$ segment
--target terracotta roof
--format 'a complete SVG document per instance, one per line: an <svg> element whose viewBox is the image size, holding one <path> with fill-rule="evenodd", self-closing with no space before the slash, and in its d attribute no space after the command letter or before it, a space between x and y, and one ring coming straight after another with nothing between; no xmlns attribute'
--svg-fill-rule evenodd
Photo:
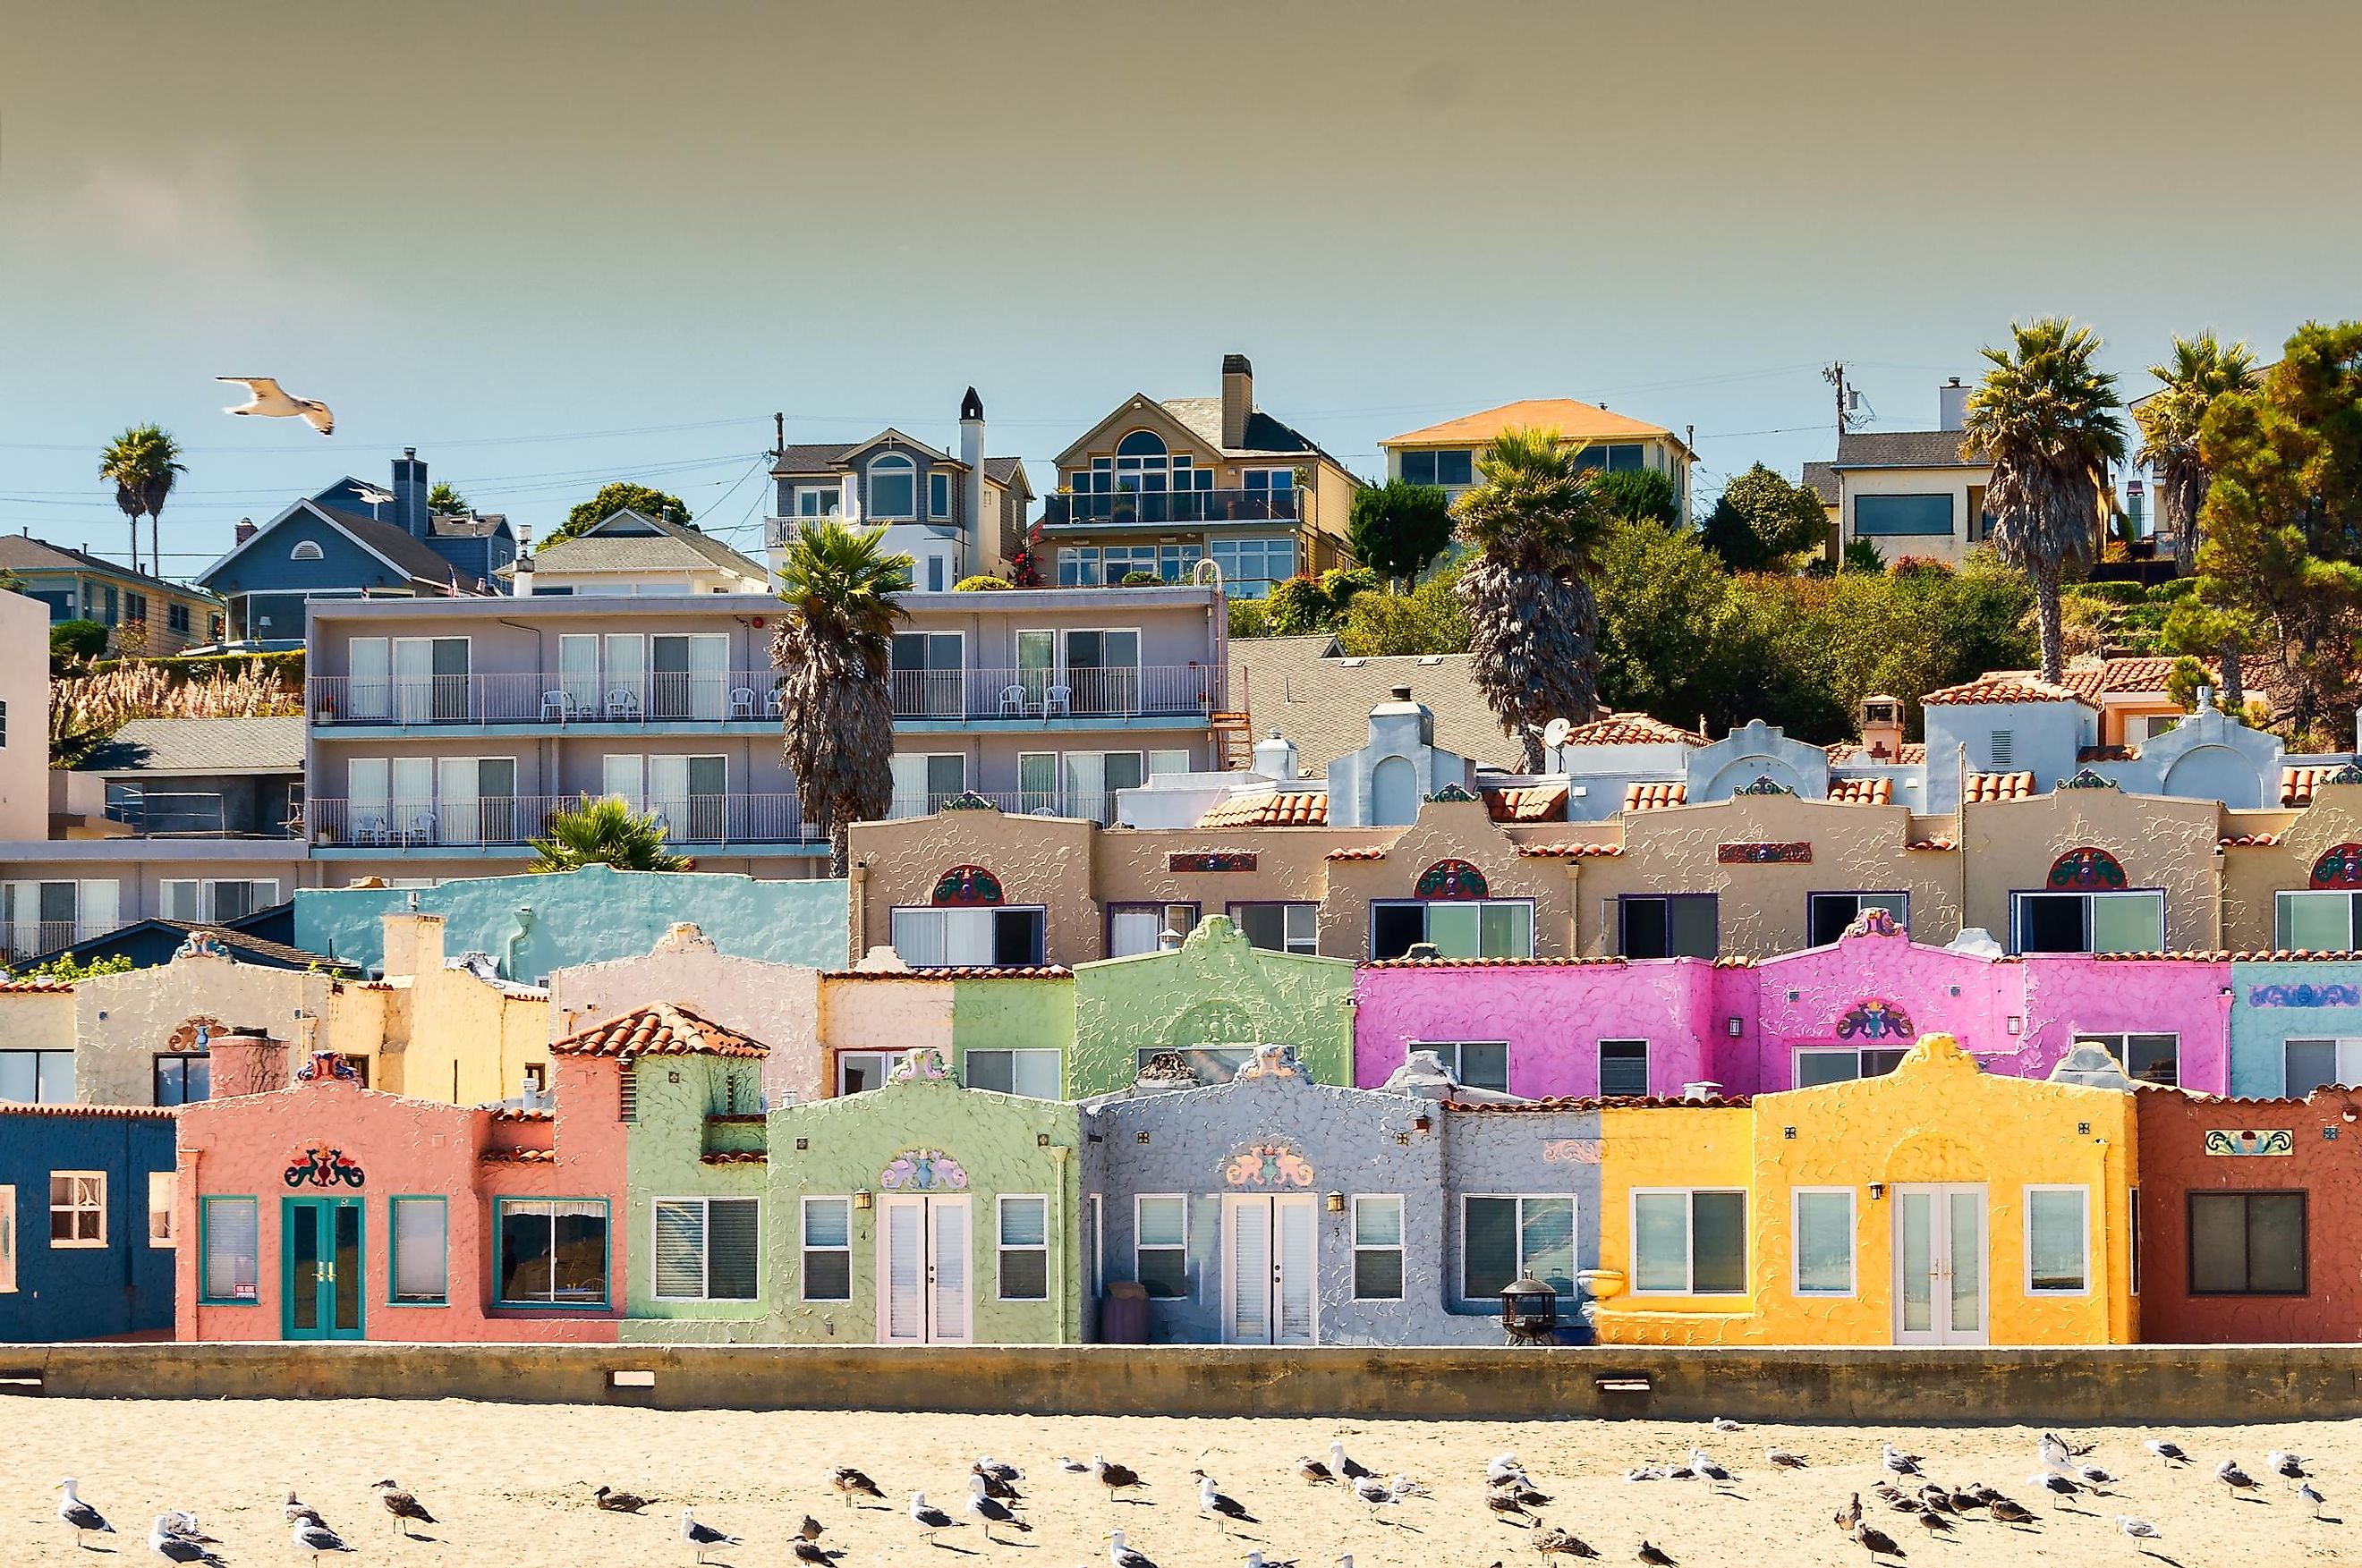
<svg viewBox="0 0 2362 1568"><path fill-rule="evenodd" d="M2271 950L2158 950L2101 953L2091 955L2097 959L2110 961L2169 959L2213 962L2333 962L2350 963L2362 961L2362 952L2339 950L2279 949Z"/></svg>
<svg viewBox="0 0 2362 1568"><path fill-rule="evenodd" d="M2029 770L2006 773L1970 772L1963 780L1963 800L1969 803L1985 803L2028 798L2036 795L2035 776Z"/></svg>
<svg viewBox="0 0 2362 1568"><path fill-rule="evenodd" d="M2258 834L2242 834L2218 838L2218 848L2246 847L2276 847L2283 843L2283 835L2277 833L2262 833Z"/></svg>
<svg viewBox="0 0 2362 1568"><path fill-rule="evenodd" d="M1906 850L1939 851L1950 851L1958 850L1959 846L1956 840L1940 836L1927 839L1909 841L1904 846Z"/></svg>
<svg viewBox="0 0 2362 1568"><path fill-rule="evenodd" d="M2139 760L2141 751L2137 746L2125 745L2103 745L2080 748L2078 753L2078 763L2130 762Z"/></svg>
<svg viewBox="0 0 2362 1568"><path fill-rule="evenodd" d="M1325 792L1280 792L1240 797L1213 806L1199 820L1200 828L1253 827L1319 827L1327 823L1327 795Z"/></svg>
<svg viewBox="0 0 2362 1568"><path fill-rule="evenodd" d="M1635 438L1653 437L1680 443L1671 431L1593 404L1571 399L1521 400L1385 439L1382 446L1487 443L1509 429L1555 428L1563 436L1573 439Z"/></svg>
<svg viewBox="0 0 2362 1568"><path fill-rule="evenodd" d="M499 1108L491 1112L491 1119L496 1123L552 1123L555 1119L554 1111L539 1109L530 1110L515 1108Z"/></svg>
<svg viewBox="0 0 2362 1568"><path fill-rule="evenodd" d="M699 1158L701 1164L712 1166L767 1163L767 1151L715 1151L701 1154Z"/></svg>
<svg viewBox="0 0 2362 1568"><path fill-rule="evenodd" d="M1595 1097L1552 1097L1523 1102L1443 1102L1447 1110L1465 1113L1529 1113L1540 1112L1571 1112L1606 1109L1724 1109L1745 1108L1752 1104L1750 1095L1691 1098L1656 1096Z"/></svg>
<svg viewBox="0 0 2362 1568"><path fill-rule="evenodd" d="M952 966L911 969L900 970L844 970L823 971L823 978L833 981L1040 980L1071 979L1072 970L1064 966L1047 965L1043 966Z"/></svg>
<svg viewBox="0 0 2362 1568"><path fill-rule="evenodd" d="M740 1058L767 1058L769 1047L745 1035L714 1023L688 1009L668 1003L655 1003L587 1027L551 1044L551 1054L611 1057L627 1062L641 1056L703 1054Z"/></svg>
<svg viewBox="0 0 2362 1568"><path fill-rule="evenodd" d="M1561 784L1486 790L1483 792L1490 816L1496 821L1521 822L1558 821L1565 819L1569 786Z"/></svg>
<svg viewBox="0 0 2362 1568"><path fill-rule="evenodd" d="M171 1120L176 1116L180 1108L109 1105L88 1105L77 1103L20 1103L0 1102L0 1115L24 1115L70 1119L109 1119Z"/></svg>
<svg viewBox="0 0 2362 1568"><path fill-rule="evenodd" d="M2051 685L2031 676L1991 673L1976 680L1926 694L1920 699L1922 706L2025 703L2076 700L2096 707L2095 700L2063 685Z"/></svg>
<svg viewBox="0 0 2362 1568"><path fill-rule="evenodd" d="M2306 765L2302 766L2284 766L2282 770L2280 805L2286 807L2301 807L2311 804L2319 786L2326 782L2341 769L2328 766Z"/></svg>
<svg viewBox="0 0 2362 1568"><path fill-rule="evenodd" d="M516 1147L486 1148L479 1155L480 1162L487 1164L506 1163L521 1164L555 1163L557 1157L555 1150Z"/></svg>
<svg viewBox="0 0 2362 1568"><path fill-rule="evenodd" d="M0 980L0 993L72 993L75 988L73 982L50 977L28 977L21 979Z"/></svg>
<svg viewBox="0 0 2362 1568"><path fill-rule="evenodd" d="M1619 956L1593 956L1587 957L1485 958L1407 958L1365 961L1357 967L1374 969L1458 969L1614 967L1627 965L1628 960Z"/></svg>
<svg viewBox="0 0 2362 1568"><path fill-rule="evenodd" d="M1387 850L1381 847L1362 847L1358 848L1341 848L1330 850L1324 858L1330 861L1382 861L1386 858Z"/></svg>
<svg viewBox="0 0 2362 1568"><path fill-rule="evenodd" d="M2085 660L2062 671L2061 685L2094 699L2103 695L2153 694L2162 697L2169 676L2179 661L2172 657L2143 656ZM2201 661L2211 679L2219 679L2219 670L2211 661Z"/></svg>
<svg viewBox="0 0 2362 1568"><path fill-rule="evenodd" d="M1893 782L1888 775L1861 778L1833 778L1828 781L1827 798L1831 803L1845 804L1887 805L1892 803Z"/></svg>
<svg viewBox="0 0 2362 1568"><path fill-rule="evenodd" d="M1623 846L1616 843L1580 841L1523 844L1518 847L1518 855L1526 858L1560 858L1563 859L1605 858L1620 856L1624 851Z"/></svg>
<svg viewBox="0 0 2362 1568"><path fill-rule="evenodd" d="M1672 725L1643 712L1621 712L1573 728L1564 745L1672 744L1703 746L1708 743L1704 735Z"/></svg>
<svg viewBox="0 0 2362 1568"><path fill-rule="evenodd" d="M1757 960L1753 957L1746 955L1716 956L1711 966L1716 969L1733 969L1754 968Z"/></svg>
<svg viewBox="0 0 2362 1568"><path fill-rule="evenodd" d="M1625 813L1644 812L1686 805L1686 785L1684 782L1641 781L1627 784L1622 808Z"/></svg>

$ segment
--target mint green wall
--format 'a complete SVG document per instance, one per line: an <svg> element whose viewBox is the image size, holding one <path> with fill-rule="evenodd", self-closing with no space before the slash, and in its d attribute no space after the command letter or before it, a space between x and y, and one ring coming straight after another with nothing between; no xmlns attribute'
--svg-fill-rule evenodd
<svg viewBox="0 0 2362 1568"><path fill-rule="evenodd" d="M1204 1045L1261 1043L1289 1045L1317 1082L1350 1084L1353 964L1349 960L1253 948L1226 916L1203 918L1178 949L1084 964L1076 968L1074 1045L1068 1055L1065 1093L1077 1100L1122 1090L1135 1081L1139 1050Z"/></svg>
<svg viewBox="0 0 2362 1568"><path fill-rule="evenodd" d="M1074 981L1069 978L1030 978L1021 979L964 980L954 981L953 1029L958 1075L966 1081L966 1052L971 1048L1058 1048L1063 1064L1071 1056L1074 1036Z"/></svg>
<svg viewBox="0 0 2362 1568"><path fill-rule="evenodd" d="M747 1343L758 1339L764 1302L659 1300L654 1296L654 1203L657 1199L751 1197L765 1201L757 1215L767 1259L778 1218L768 1199L765 1167L758 1163L704 1164L701 1157L708 1150L761 1149L765 1126L761 1124L729 1123L708 1125L708 1114L756 1109L760 1104L762 1063L756 1059L691 1055L640 1058L626 1069L636 1076L636 1121L625 1124L627 1256L631 1273L625 1288L627 1319L702 1320L712 1323L712 1339ZM768 1294L769 1269L763 1276Z"/></svg>

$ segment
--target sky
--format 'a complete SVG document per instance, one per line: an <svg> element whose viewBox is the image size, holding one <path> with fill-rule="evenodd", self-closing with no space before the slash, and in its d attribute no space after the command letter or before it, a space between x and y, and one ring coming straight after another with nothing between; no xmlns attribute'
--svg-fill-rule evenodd
<svg viewBox="0 0 2362 1568"><path fill-rule="evenodd" d="M1829 363L1843 361L1879 429L1931 427L1937 388L2021 318L2062 312L2094 324L2131 393L2176 334L2205 328L2273 346L2301 321L2362 313L2361 132L2338 63L2362 58L2362 7L2347 0L1702 3L999 4L239 3L0 0L0 525L119 556L127 532L95 455L127 424L160 422L191 453L162 526L167 576L201 571L233 532L348 473L380 483L405 444L478 504L540 534L611 477L668 488L733 544L759 553L762 452L782 411L790 441L855 440L889 424L949 447L962 389L980 389L993 452L1020 454L1044 491L1054 455L1128 395L1213 396L1225 352L1251 356L1259 403L1367 475L1384 436L1519 398L1575 397L1695 434L1701 499L1755 460L1791 475L1835 446ZM226 375L265 374L335 407L337 431L226 416Z"/></svg>

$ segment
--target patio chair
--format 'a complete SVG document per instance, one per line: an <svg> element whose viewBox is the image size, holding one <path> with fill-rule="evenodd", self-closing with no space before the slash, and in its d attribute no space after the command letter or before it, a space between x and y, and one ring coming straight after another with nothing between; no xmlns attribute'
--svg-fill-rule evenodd
<svg viewBox="0 0 2362 1568"><path fill-rule="evenodd" d="M756 718L756 692L752 687L740 686L731 689L729 705L729 717L734 719L743 718L750 720Z"/></svg>
<svg viewBox="0 0 2362 1568"><path fill-rule="evenodd" d="M384 845L389 838L385 817L375 813L361 813L354 817L353 839L356 844L370 845Z"/></svg>
<svg viewBox="0 0 2362 1568"><path fill-rule="evenodd" d="M1042 711L1044 718L1050 717L1054 712L1071 718L1071 685L1065 684L1050 685L1045 690Z"/></svg>
<svg viewBox="0 0 2362 1568"><path fill-rule="evenodd" d="M640 699L637 692L626 687L619 687L609 690L605 705L607 718L611 721L634 721L639 719L642 712Z"/></svg>
<svg viewBox="0 0 2362 1568"><path fill-rule="evenodd" d="M1021 685L1013 684L1005 687L999 696L999 715L1004 717L1023 717L1026 707L1025 691Z"/></svg>
<svg viewBox="0 0 2362 1568"><path fill-rule="evenodd" d="M414 814L406 839L408 842L433 843L437 841L437 817L433 810L422 810Z"/></svg>
<svg viewBox="0 0 2362 1568"><path fill-rule="evenodd" d="M765 696L765 713L767 718L777 718L782 717L783 706L783 694L779 687L774 686Z"/></svg>
<svg viewBox="0 0 2362 1568"><path fill-rule="evenodd" d="M540 706L540 719L546 723L553 718L562 723L574 717L573 705L563 689L546 690L542 695Z"/></svg>

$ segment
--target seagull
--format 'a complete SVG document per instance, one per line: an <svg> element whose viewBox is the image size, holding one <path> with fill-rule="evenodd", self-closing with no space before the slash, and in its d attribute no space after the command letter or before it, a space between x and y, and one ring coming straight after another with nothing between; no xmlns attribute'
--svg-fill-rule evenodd
<svg viewBox="0 0 2362 1568"><path fill-rule="evenodd" d="M2115 1484L2118 1478L2102 1467L2090 1464L2080 1464L2072 1467L2073 1473L2088 1486L2095 1489Z"/></svg>
<svg viewBox="0 0 2362 1568"><path fill-rule="evenodd" d="M291 1529L291 1539L298 1551L309 1553L315 1565L323 1553L349 1553L355 1550L332 1530L315 1519L297 1520Z"/></svg>
<svg viewBox="0 0 2362 1568"><path fill-rule="evenodd" d="M316 1509L300 1502L295 1492L291 1489L282 1510L285 1521L292 1524L306 1521L325 1525L326 1521Z"/></svg>
<svg viewBox="0 0 2362 1568"><path fill-rule="evenodd" d="M1918 1522L1932 1536L1941 1537L1949 1535L1956 1528L1949 1518L1943 1513L1931 1508L1917 1514Z"/></svg>
<svg viewBox="0 0 2362 1568"><path fill-rule="evenodd" d="M1261 1522L1233 1497L1220 1492L1211 1477L1198 1470L1198 1505L1201 1515L1212 1515L1227 1532L1229 1521L1251 1524Z"/></svg>
<svg viewBox="0 0 2362 1568"><path fill-rule="evenodd" d="M1551 1495L1541 1493L1528 1480L1521 1477L1516 1480L1496 1485L1491 1490L1491 1497L1507 1497L1521 1508L1537 1508L1552 1501Z"/></svg>
<svg viewBox="0 0 2362 1568"><path fill-rule="evenodd" d="M1156 1564L1145 1555L1127 1546L1123 1530L1119 1530L1109 1533L1108 1557L1111 1568L1157 1568Z"/></svg>
<svg viewBox="0 0 2362 1568"><path fill-rule="evenodd" d="M1537 1552L1546 1557L1550 1555L1567 1555L1579 1559L1597 1559L1600 1554L1586 1542L1562 1528L1554 1527L1537 1535L1534 1542Z"/></svg>
<svg viewBox="0 0 2362 1568"><path fill-rule="evenodd" d="M1532 1519L1521 1498L1516 1493L1505 1491L1492 1491L1487 1494L1486 1505L1490 1512L1496 1518L1512 1523L1525 1522L1530 1524Z"/></svg>
<svg viewBox="0 0 2362 1568"><path fill-rule="evenodd" d="M2258 1484L2240 1467L2235 1459L2226 1459L2216 1472L2217 1477L2236 1496L2240 1493L2257 1489Z"/></svg>
<svg viewBox="0 0 2362 1568"><path fill-rule="evenodd" d="M1726 1417L1716 1416L1709 1422L1710 1430L1718 1432L1734 1432L1743 1430L1742 1423Z"/></svg>
<svg viewBox="0 0 2362 1568"><path fill-rule="evenodd" d="M743 1544L741 1539L694 1520L692 1509L684 1508L681 1513L680 1538L695 1551L697 1563L703 1563L710 1549L721 1546L734 1546Z"/></svg>
<svg viewBox="0 0 2362 1568"><path fill-rule="evenodd" d="M1341 1442L1332 1442L1330 1448L1330 1466L1341 1479L1355 1480L1374 1475L1374 1473L1346 1456Z"/></svg>
<svg viewBox="0 0 2362 1568"><path fill-rule="evenodd" d="M1397 1498L1415 1497L1427 1497L1430 1495L1429 1488L1406 1475L1398 1473L1390 1479L1389 1487Z"/></svg>
<svg viewBox="0 0 2362 1568"><path fill-rule="evenodd" d="M948 1528L966 1528L961 1522L954 1519L944 1511L927 1503L922 1492L913 1492L910 1498L909 1517L924 1535L930 1545L940 1544L936 1540L937 1532Z"/></svg>
<svg viewBox="0 0 2362 1568"><path fill-rule="evenodd" d="M1693 1447L1689 1456L1690 1467L1695 1475L1719 1486L1727 1485L1735 1480L1734 1475L1701 1450Z"/></svg>
<svg viewBox="0 0 2362 1568"><path fill-rule="evenodd" d="M1298 1568L1297 1560L1265 1560L1260 1552L1250 1552L1243 1560L1242 1568Z"/></svg>
<svg viewBox="0 0 2362 1568"><path fill-rule="evenodd" d="M2311 1506L2314 1518L2320 1518L2322 1509L2325 1504L2325 1499L2322 1493L2308 1481L2300 1485L2296 1491L2298 1498Z"/></svg>
<svg viewBox="0 0 2362 1568"><path fill-rule="evenodd" d="M392 504L396 499L392 493L355 480L353 487L354 493L357 499L371 507Z"/></svg>
<svg viewBox="0 0 2362 1568"><path fill-rule="evenodd" d="M1875 1527L1865 1524L1856 1527L1851 1537L1869 1552L1873 1561L1881 1557L1905 1559L1906 1553L1893 1538Z"/></svg>
<svg viewBox="0 0 2362 1568"><path fill-rule="evenodd" d="M1921 1456L1904 1453L1888 1442L1883 1447L1882 1462L1885 1469L1897 1475L1921 1475Z"/></svg>
<svg viewBox="0 0 2362 1568"><path fill-rule="evenodd" d="M1099 1453L1093 1453L1091 1464L1092 1471L1106 1489L1111 1500L1121 1491L1140 1489L1147 1485L1136 1471L1126 1465L1107 1461Z"/></svg>
<svg viewBox="0 0 2362 1568"><path fill-rule="evenodd" d="M1652 1568L1678 1568L1675 1560L1643 1538L1639 1543L1636 1555L1639 1562Z"/></svg>
<svg viewBox="0 0 2362 1568"><path fill-rule="evenodd" d="M1022 1472L1013 1466L998 1461L988 1455L980 1455L972 1468L974 1472L1003 1484L1019 1482L1024 1479Z"/></svg>
<svg viewBox="0 0 2362 1568"><path fill-rule="evenodd" d="M2043 1472L2027 1477L2027 1485L2040 1486L2057 1496L2070 1497L2076 1496L2082 1490L2081 1485L2075 1478L2055 1472Z"/></svg>
<svg viewBox="0 0 2362 1568"><path fill-rule="evenodd" d="M2160 1440L2149 1440L2144 1443L2146 1450L2169 1464L2186 1464L2190 1463L2189 1455L2177 1443Z"/></svg>
<svg viewBox="0 0 2362 1568"><path fill-rule="evenodd" d="M806 1542L815 1542L823 1531L823 1526L812 1515L807 1514L802 1517L797 1531L798 1536Z"/></svg>
<svg viewBox="0 0 2362 1568"><path fill-rule="evenodd" d="M1964 1514L1970 1511L1986 1507L1989 1499L1975 1488L1952 1490L1948 1496L1955 1514Z"/></svg>
<svg viewBox="0 0 2362 1568"><path fill-rule="evenodd" d="M855 1506L855 1497L865 1497L885 1501L885 1496L875 1482L860 1470L848 1466L836 1466L831 1470L827 1478L830 1486L840 1494L848 1508Z"/></svg>
<svg viewBox="0 0 2362 1568"><path fill-rule="evenodd" d="M2277 1475L2289 1481L2301 1481L2309 1478L2309 1474L2304 1468L2304 1461L2295 1453L2272 1450L2267 1456L2267 1467Z"/></svg>
<svg viewBox="0 0 2362 1568"><path fill-rule="evenodd" d="M1527 1473L1514 1452L1505 1452L1487 1462L1486 1477L1488 1483L1496 1484L1510 1480L1524 1480Z"/></svg>
<svg viewBox="0 0 2362 1568"><path fill-rule="evenodd" d="M602 1511L633 1514L637 1514L656 1499L628 1492L615 1490L602 1485L594 1493L595 1507Z"/></svg>
<svg viewBox="0 0 2362 1568"><path fill-rule="evenodd" d="M394 1480L388 1478L376 1483L373 1489L405 1539L411 1535L409 1525L412 1520L431 1524L438 1523L414 1495L401 1489Z"/></svg>
<svg viewBox="0 0 2362 1568"><path fill-rule="evenodd" d="M1374 1509L1380 1509L1398 1504L1401 1499L1389 1486L1370 1476L1363 1476L1353 1483L1353 1490L1356 1497Z"/></svg>
<svg viewBox="0 0 2362 1568"><path fill-rule="evenodd" d="M997 1544L990 1531L996 1524L1031 1534L1032 1527L1016 1515L1005 1503L988 1496L989 1479L982 1474L971 1476L970 1495L965 1510L981 1525L987 1542ZM914 1506L913 1519L918 1518Z"/></svg>
<svg viewBox="0 0 2362 1568"><path fill-rule="evenodd" d="M1297 1461L1296 1474L1308 1485L1334 1484L1338 1478L1329 1466L1310 1457L1303 1457Z"/></svg>
<svg viewBox="0 0 2362 1568"><path fill-rule="evenodd" d="M2128 1516L2114 1516L2114 1522L2120 1532L2135 1541L2161 1540L2159 1530L2153 1524L2144 1519Z"/></svg>
<svg viewBox="0 0 2362 1568"><path fill-rule="evenodd" d="M1086 1463L1061 1455L1055 1461L1061 1470L1072 1474L1089 1474L1091 1466Z"/></svg>
<svg viewBox="0 0 2362 1568"><path fill-rule="evenodd" d="M1765 1461L1775 1468L1800 1470L1808 1466L1808 1461L1802 1455L1775 1447L1765 1450Z"/></svg>
<svg viewBox="0 0 2362 1568"><path fill-rule="evenodd" d="M1851 1495L1849 1506L1836 1514L1833 1518L1839 1530L1849 1534L1861 1523L1863 1513L1859 1492Z"/></svg>
<svg viewBox="0 0 2362 1568"><path fill-rule="evenodd" d="M1956 1515L1958 1511L1949 1490L1932 1483L1921 1489L1919 1496L1926 1508L1930 1511L1944 1515Z"/></svg>
<svg viewBox="0 0 2362 1568"><path fill-rule="evenodd" d="M2040 1435L2040 1446L2047 1459L2054 1451L2058 1457L2058 1462L2083 1457L2091 1453L2096 1445L2092 1443L2070 1444L2057 1433L2047 1431Z"/></svg>
<svg viewBox="0 0 2362 1568"><path fill-rule="evenodd" d="M1669 1478L1664 1467L1654 1465L1641 1465L1628 1471L1624 1479L1628 1482L1645 1482L1663 1480Z"/></svg>
<svg viewBox="0 0 2362 1568"><path fill-rule="evenodd" d="M247 387L250 400L224 410L230 414L267 417L300 417L325 437L333 434L334 418L328 406L317 400L294 397L282 389L274 378L266 377L216 377L216 381Z"/></svg>
<svg viewBox="0 0 2362 1568"><path fill-rule="evenodd" d="M2036 1522L2038 1517L2006 1496L1989 1499L1986 1505L1991 1517L1997 1521L2012 1526L2030 1525Z"/></svg>
<svg viewBox="0 0 2362 1568"><path fill-rule="evenodd" d="M833 1568L837 1559L842 1553L820 1547L809 1540L798 1539L792 1542L792 1554L798 1561L811 1568Z"/></svg>
<svg viewBox="0 0 2362 1568"><path fill-rule="evenodd" d="M74 1477L66 1477L58 1484L63 1495L56 1508L56 1517L74 1530L77 1547L83 1546L83 1535L116 1533L112 1526L97 1509L79 1498Z"/></svg>
<svg viewBox="0 0 2362 1568"><path fill-rule="evenodd" d="M971 1469L972 1479L983 1483L987 1496L998 1501L1006 1502L1022 1502L1022 1496L1006 1476L995 1474L995 1470L1009 1471L1009 1466L998 1466L988 1470L982 1461Z"/></svg>
<svg viewBox="0 0 2362 1568"><path fill-rule="evenodd" d="M173 1510L164 1516L167 1529L173 1534L182 1539L205 1545L219 1545L218 1539L211 1536L202 1530L193 1512L187 1510Z"/></svg>
<svg viewBox="0 0 2362 1568"><path fill-rule="evenodd" d="M148 1542L151 1553L160 1562L171 1564L218 1565L224 1562L204 1544L178 1534L172 1528L175 1516L170 1513L157 1516L153 1523Z"/></svg>

